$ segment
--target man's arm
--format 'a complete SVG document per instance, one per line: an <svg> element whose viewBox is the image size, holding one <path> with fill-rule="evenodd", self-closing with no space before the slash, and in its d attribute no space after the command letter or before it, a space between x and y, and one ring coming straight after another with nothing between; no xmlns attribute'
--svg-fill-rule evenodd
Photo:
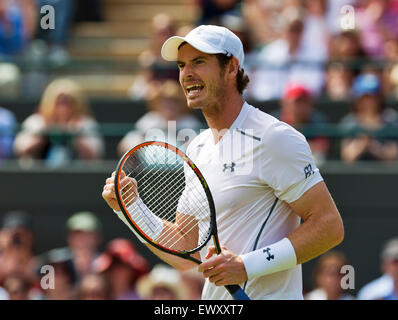
<svg viewBox="0 0 398 320"><path fill-rule="evenodd" d="M165 252L156 248L145 241L138 236L139 240L143 243L155 254L161 259L175 268L181 270L187 270L197 265L193 262ZM117 212L122 211L116 199L114 181L115 172L113 172L111 177L107 178L105 184L103 188L102 196L110 208ZM178 222L183 221L192 221L187 219L185 215L178 213L177 214L176 224L169 223L165 223L164 229L169 231L170 228L175 229L178 237L180 234L184 234L184 224ZM131 231L136 234L136 233L128 223L122 213L117 214L121 220L129 227ZM123 188L126 185L131 183L131 180L123 175L122 174L122 179L121 184ZM200 260L200 256L198 252L192 255L196 259ZM186 240L189 241L193 241L196 239L192 239L193 232L191 232L191 237ZM159 241L165 241L162 237L162 235L159 236ZM188 227L191 225L188 222L185 226Z"/></svg>
<svg viewBox="0 0 398 320"><path fill-rule="evenodd" d="M299 228L287 236L291 242L295 250L297 260L297 264L301 264L310 260L322 254L342 242L344 235L344 230L343 223L337 208L327 188L326 184L322 181L311 188L306 192L297 200L289 204L296 214L298 214L304 221Z"/></svg>
<svg viewBox="0 0 398 320"><path fill-rule="evenodd" d="M318 256L340 243L344 237L344 232L342 220L331 196L323 180L305 192L300 198L289 205L304 221L301 226L287 236L293 246L296 260L296 264L301 264ZM214 283L218 286L230 284L238 284L247 280L251 275L247 273L247 268L242 257L233 253L226 249L221 255L214 257L210 258L215 253L213 246L210 250L207 257L211 259L204 262L199 266L198 271L203 272L204 276L209 278L210 282ZM253 261L259 265L253 269L263 268L262 275L269 274L287 269L284 265L285 261L279 266L276 258L267 270L267 264L260 261ZM273 256L286 256L285 252L280 252ZM277 250L282 247L283 251L285 246L278 246ZM256 255L252 255L252 259L257 259Z"/></svg>

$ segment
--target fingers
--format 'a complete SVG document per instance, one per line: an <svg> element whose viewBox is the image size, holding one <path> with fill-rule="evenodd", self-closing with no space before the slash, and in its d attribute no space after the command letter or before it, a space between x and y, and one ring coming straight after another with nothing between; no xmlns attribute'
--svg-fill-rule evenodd
<svg viewBox="0 0 398 320"><path fill-rule="evenodd" d="M138 195L137 186L137 181L133 178L128 177L123 171L120 171L119 176L119 187L122 198L126 201L126 205L129 205L134 202ZM103 188L102 196L109 206L113 209L119 211L121 210L116 197L115 188L115 178L116 172L114 171L111 176L105 180L105 184Z"/></svg>
<svg viewBox="0 0 398 320"><path fill-rule="evenodd" d="M242 283L247 280L247 275L242 259L237 255L232 252L225 247L222 247L222 253L216 256L212 256L216 253L216 248L212 245L208 250L206 258L208 260L200 264L197 270L202 273L204 277L209 279L209 281L217 286L222 286L230 284L237 284Z"/></svg>

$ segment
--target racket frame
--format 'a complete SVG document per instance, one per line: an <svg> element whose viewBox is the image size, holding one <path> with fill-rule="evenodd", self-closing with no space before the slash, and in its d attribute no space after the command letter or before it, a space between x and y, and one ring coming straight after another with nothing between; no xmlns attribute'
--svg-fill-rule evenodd
<svg viewBox="0 0 398 320"><path fill-rule="evenodd" d="M213 237L214 244L217 254L221 253L221 249L217 233L216 214L213 198L207 183L203 175L198 168L186 154L176 147L166 142L154 141L147 141L136 146L125 153L121 159L120 159L116 169L116 173L114 178L115 192L118 203L124 216L137 233L145 239L149 244L158 249L163 251L192 261L198 264L203 262L190 255L201 250L205 246L206 246L210 238ZM140 149L151 145L160 146L165 148L174 152L186 162L198 178L205 192L208 201L210 212L210 226L209 233L205 241L199 246L192 250L183 251L179 251L168 248L161 245L146 235L131 218L125 205L121 199L121 189L119 176L126 160L135 152Z"/></svg>
<svg viewBox="0 0 398 320"><path fill-rule="evenodd" d="M218 237L216 219L216 213L213 198L207 183L204 177L198 168L186 154L176 147L166 142L154 141L147 141L134 147L125 153L118 163L114 180L116 198L123 214L127 220L137 233L143 237L150 245L164 252L189 260L198 264L203 262L190 255L201 250L206 245L212 236L217 255L221 253L221 248ZM199 179L200 182L205 192L209 204L210 214L210 226L209 233L205 241L198 247L192 250L182 251L178 251L167 248L157 243L147 236L136 224L131 218L126 207L121 199L121 188L119 178L120 173L126 160L130 157L130 155L139 149L149 145L154 145L163 147L173 151L185 161L191 168ZM251 300L239 285L226 285L225 287L236 300Z"/></svg>

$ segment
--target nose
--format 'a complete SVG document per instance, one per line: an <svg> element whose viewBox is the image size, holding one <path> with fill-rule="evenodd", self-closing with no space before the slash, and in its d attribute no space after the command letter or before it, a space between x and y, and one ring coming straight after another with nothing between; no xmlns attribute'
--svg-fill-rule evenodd
<svg viewBox="0 0 398 320"><path fill-rule="evenodd" d="M188 79L192 78L193 76L193 71L189 64L187 64L182 68L184 69L180 70L180 76L179 74L181 84L182 84Z"/></svg>

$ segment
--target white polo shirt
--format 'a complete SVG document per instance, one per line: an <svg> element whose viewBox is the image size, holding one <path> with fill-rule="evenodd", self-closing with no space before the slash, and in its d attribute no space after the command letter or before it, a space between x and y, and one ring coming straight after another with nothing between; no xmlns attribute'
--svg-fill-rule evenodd
<svg viewBox="0 0 398 320"><path fill-rule="evenodd" d="M221 244L237 254L243 254L267 246L284 238L300 225L300 217L294 213L288 204L300 198L303 193L316 184L323 180L315 163L309 146L304 136L292 127L248 104L245 102L240 113L232 125L217 144L214 144L213 136L210 129L205 130L188 145L187 154L197 166L204 176L210 188L215 204L219 239ZM251 299L302 299L302 279L301 264L292 269L256 278L240 285ZM206 280L201 299L228 299L232 298L224 287L217 287ZM201 250L201 257L203 262L207 251L207 246ZM211 240L208 245L212 245Z"/></svg>

